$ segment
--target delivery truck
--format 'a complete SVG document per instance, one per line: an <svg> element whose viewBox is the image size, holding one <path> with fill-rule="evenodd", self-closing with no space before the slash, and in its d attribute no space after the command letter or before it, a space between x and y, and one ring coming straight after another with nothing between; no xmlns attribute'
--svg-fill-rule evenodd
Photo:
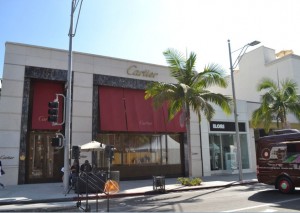
<svg viewBox="0 0 300 213"><path fill-rule="evenodd" d="M283 193L292 193L295 189L295 187L300 187L300 131L293 129L288 129L286 130L280 130L274 131L274 135L271 135L259 138L256 142L257 177L258 182L267 184L274 185L276 189Z"/></svg>

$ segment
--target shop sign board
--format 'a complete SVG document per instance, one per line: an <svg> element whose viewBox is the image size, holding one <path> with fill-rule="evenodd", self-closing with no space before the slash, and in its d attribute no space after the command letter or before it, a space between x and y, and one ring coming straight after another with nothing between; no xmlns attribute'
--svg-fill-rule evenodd
<svg viewBox="0 0 300 213"><path fill-rule="evenodd" d="M235 130L235 122L229 122L217 121L213 121L211 122L210 123L210 131L217 131L234 132ZM245 123L238 123L239 127L239 131L242 132L246 132Z"/></svg>
<svg viewBox="0 0 300 213"><path fill-rule="evenodd" d="M158 73L151 71L147 69L140 69L135 65L130 66L127 70L127 74L129 75L131 75L135 76L140 77L155 78L158 74Z"/></svg>

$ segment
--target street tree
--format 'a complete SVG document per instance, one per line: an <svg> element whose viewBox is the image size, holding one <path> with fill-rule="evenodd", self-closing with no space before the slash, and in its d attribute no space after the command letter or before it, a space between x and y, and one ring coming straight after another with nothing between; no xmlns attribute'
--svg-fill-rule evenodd
<svg viewBox="0 0 300 213"><path fill-rule="evenodd" d="M186 128L187 142L184 147L185 163L185 175L191 177L192 177L191 143L190 120L190 109L197 113L199 124L201 121L201 113L205 116L208 121L210 121L215 113L215 110L212 104L219 106L227 114L231 113L230 102L231 104L231 97L209 91L209 86L219 86L223 88L226 88L228 84L224 76L224 71L216 64L212 64L205 66L203 71L198 73L195 68L196 62L196 55L193 51L189 54L188 58L184 57L181 53L174 49L168 49L163 53L169 66L171 76L175 78L177 82L173 83L153 82L148 85L145 92L145 99L153 98L153 104L155 108L161 107L163 104L167 103L168 109L168 116L169 120L173 119L178 112L182 111L180 119L184 123Z"/></svg>
<svg viewBox="0 0 300 213"><path fill-rule="evenodd" d="M251 123L255 129L259 125L263 125L264 129L269 132L272 122L272 120L276 120L276 124L277 128L290 128L287 120L287 116L289 113L293 114L300 122L300 97L297 93L298 89L297 83L290 79L287 79L280 82L276 82L271 79L267 78L263 78L259 83L257 87L257 91L266 91L261 97L261 106L252 113L252 119Z"/></svg>

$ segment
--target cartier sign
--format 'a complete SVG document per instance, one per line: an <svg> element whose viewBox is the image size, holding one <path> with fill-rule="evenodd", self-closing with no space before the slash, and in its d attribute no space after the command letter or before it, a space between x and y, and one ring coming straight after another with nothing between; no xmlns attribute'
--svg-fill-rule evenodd
<svg viewBox="0 0 300 213"><path fill-rule="evenodd" d="M144 77L153 78L159 74L154 72L153 72L147 69L142 70L138 69L139 68L135 65L130 66L127 70L127 74L130 75L141 77Z"/></svg>
<svg viewBox="0 0 300 213"><path fill-rule="evenodd" d="M38 116L38 121L41 122L48 122L48 117L41 115L43 116Z"/></svg>
<svg viewBox="0 0 300 213"><path fill-rule="evenodd" d="M152 122L146 121L144 121L140 120L139 123L140 126L152 126L153 125Z"/></svg>
<svg viewBox="0 0 300 213"><path fill-rule="evenodd" d="M9 155L0 155L0 160L5 160L3 159L8 160L14 159L14 157Z"/></svg>

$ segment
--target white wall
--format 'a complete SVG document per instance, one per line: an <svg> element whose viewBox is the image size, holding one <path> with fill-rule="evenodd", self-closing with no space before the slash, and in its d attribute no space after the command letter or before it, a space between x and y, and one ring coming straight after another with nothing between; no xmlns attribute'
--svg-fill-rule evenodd
<svg viewBox="0 0 300 213"><path fill-rule="evenodd" d="M0 159L2 163L3 168L7 175L1 176L1 180L4 184L9 185L16 184L18 180L19 156L20 134L21 123L23 92L24 66L20 66L12 64L5 64L4 67L5 72L3 72L3 85L1 94L0 105L0 142L1 146L0 153Z"/></svg>
<svg viewBox="0 0 300 213"><path fill-rule="evenodd" d="M277 82L278 80L281 81L287 78L295 80L300 87L300 75L298 71L300 68L300 57L295 55L288 55L281 58L276 59L275 50L262 46L250 52L245 54L240 62L239 67L239 71L234 75L235 81L236 95L237 99L239 99L256 102L260 102L260 95L265 93L263 92L258 93L257 88L258 83L264 78L270 78Z"/></svg>

